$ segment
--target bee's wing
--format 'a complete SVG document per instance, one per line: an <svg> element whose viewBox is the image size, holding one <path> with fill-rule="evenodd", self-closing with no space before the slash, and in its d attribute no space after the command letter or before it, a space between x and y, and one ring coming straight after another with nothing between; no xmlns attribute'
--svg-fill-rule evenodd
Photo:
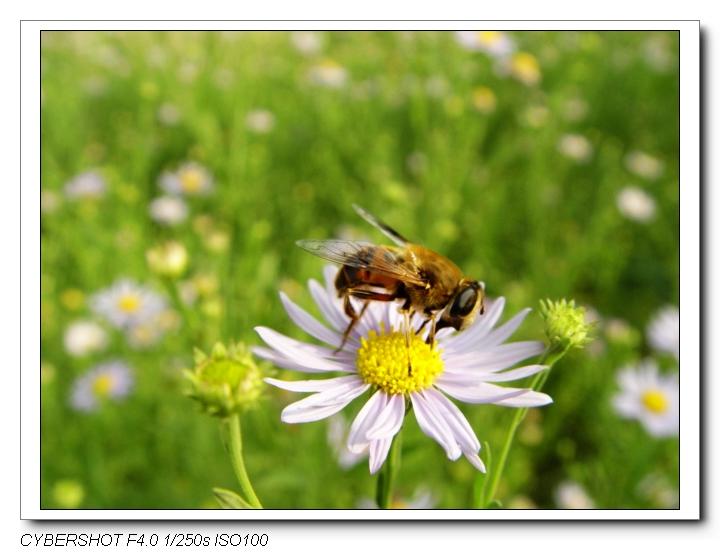
<svg viewBox="0 0 720 560"><path fill-rule="evenodd" d="M406 261L399 249L368 243L343 240L298 240L297 245L309 252L322 258L338 264L367 270L391 277L406 283L422 286L426 286L426 281L421 277L415 265L411 262Z"/></svg>
<svg viewBox="0 0 720 560"><path fill-rule="evenodd" d="M366 221L378 229L395 243L399 246L404 247L410 242L395 230L386 224L382 222L368 211L353 203L353 209Z"/></svg>

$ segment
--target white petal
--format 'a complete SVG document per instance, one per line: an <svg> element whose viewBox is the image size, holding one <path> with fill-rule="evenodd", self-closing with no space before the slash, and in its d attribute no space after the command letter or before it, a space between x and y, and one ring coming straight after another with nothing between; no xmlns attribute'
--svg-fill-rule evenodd
<svg viewBox="0 0 720 560"><path fill-rule="evenodd" d="M488 351L466 353L449 356L444 360L446 368L449 370L459 367L464 368L474 367L488 371L500 371L530 357L540 354L544 349L542 343L534 341L525 341L506 344L492 349Z"/></svg>
<svg viewBox="0 0 720 560"><path fill-rule="evenodd" d="M373 474L380 470L386 459L392 443L392 437L374 440L370 443L369 450L369 463L370 473Z"/></svg>
<svg viewBox="0 0 720 560"><path fill-rule="evenodd" d="M372 427L375 421L384 408L387 402L387 395L381 391L376 391L361 409L353 421L349 431L347 447L351 452L358 453L366 449L368 442L366 435L367 430Z"/></svg>
<svg viewBox="0 0 720 560"><path fill-rule="evenodd" d="M464 385L452 383L442 379L435 381L435 386L439 388L444 392L453 397L461 401L474 404L493 403L520 396L530 391L529 389L521 388L509 388L496 386L488 383L480 383L472 385Z"/></svg>
<svg viewBox="0 0 720 560"><path fill-rule="evenodd" d="M328 296L327 293L317 281L311 279L309 282L309 288L314 301L325 318L337 331L344 332L349 320Z"/></svg>
<svg viewBox="0 0 720 560"><path fill-rule="evenodd" d="M531 311L530 307L521 311L499 328L493 331L483 338L481 342L484 347L495 346L501 344L514 333L530 311Z"/></svg>
<svg viewBox="0 0 720 560"><path fill-rule="evenodd" d="M477 345L480 340L490 331L502 314L506 300L501 296L490 305L483 316L478 317L475 321L469 328L446 342L445 347L448 351L457 352L462 352Z"/></svg>
<svg viewBox="0 0 720 560"><path fill-rule="evenodd" d="M425 399L420 391L410 395L418 424L423 432L430 437L434 439L444 448L449 459L456 460L461 454L461 450L454 438L450 429L438 411L435 410L434 406Z"/></svg>
<svg viewBox="0 0 720 560"><path fill-rule="evenodd" d="M493 403L497 405L511 407L535 407L544 406L552 403L553 401L549 395L534 391L529 391L523 394Z"/></svg>
<svg viewBox="0 0 720 560"><path fill-rule="evenodd" d="M483 462L477 454L469 453L465 453L464 455L469 462L478 470L483 473L486 473L486 468Z"/></svg>
<svg viewBox="0 0 720 560"><path fill-rule="evenodd" d="M313 407L297 411L293 411L287 412L287 409L283 410L281 416L281 420L286 423L302 423L315 421L324 419L335 414L344 408L348 403L349 402L322 407Z"/></svg>
<svg viewBox="0 0 720 560"><path fill-rule="evenodd" d="M530 365L498 373L492 372L479 372L474 368L456 368L451 371L444 372L442 378L453 383L463 383L470 384L481 381L496 382L506 382L525 378L536 374L548 368L548 366L538 365Z"/></svg>
<svg viewBox="0 0 720 560"><path fill-rule="evenodd" d="M286 294L280 291L280 297L284 307L288 315L295 324L313 337L334 347L339 347L342 341L341 335L329 329L296 304L290 300Z"/></svg>
<svg viewBox="0 0 720 560"><path fill-rule="evenodd" d="M450 428L456 440L459 444L464 454L471 453L477 454L480 450L480 444L475 433L465 417L455 404L450 401L437 390L431 388L424 391L425 397L436 405L436 409L440 412Z"/></svg>
<svg viewBox="0 0 720 560"><path fill-rule="evenodd" d="M265 342L279 353L303 366L326 371L355 371L354 365L350 370L346 369L350 364L346 361L342 363L333 355L332 351L315 345L299 342L266 327L256 327L255 330L262 339Z"/></svg>
<svg viewBox="0 0 720 560"><path fill-rule="evenodd" d="M293 392L321 392L338 387L347 385L346 377L318 380L287 381L271 378L264 378L265 382L276 387Z"/></svg>
<svg viewBox="0 0 720 560"><path fill-rule="evenodd" d="M405 400L403 395L391 395L388 399L386 404L372 427L366 432L366 438L370 440L391 438L398 432L402 425L405 414Z"/></svg>
<svg viewBox="0 0 720 560"><path fill-rule="evenodd" d="M333 405L341 402L345 402L348 398L352 399L361 394L369 388L358 376L348 376L340 378L340 382L333 385L323 391L302 399L291 404L284 410L292 411L312 407Z"/></svg>
<svg viewBox="0 0 720 560"><path fill-rule="evenodd" d="M282 421L288 423L296 423L313 421L322 419L332 415L345 407L355 398L370 388L364 384L356 388L339 393L334 389L313 395L290 405L283 410L281 416Z"/></svg>
<svg viewBox="0 0 720 560"><path fill-rule="evenodd" d="M271 362L277 366L283 369L291 370L309 373L326 373L327 369L319 369L303 366L271 349L268 348L255 346L252 349L253 354L263 359Z"/></svg>

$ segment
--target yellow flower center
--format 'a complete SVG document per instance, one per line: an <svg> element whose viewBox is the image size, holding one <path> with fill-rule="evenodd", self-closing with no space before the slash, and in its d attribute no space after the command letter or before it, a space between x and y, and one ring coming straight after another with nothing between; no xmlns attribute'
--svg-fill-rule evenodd
<svg viewBox="0 0 720 560"><path fill-rule="evenodd" d="M647 390L642 397L642 402L646 409L655 414L660 414L664 412L668 409L669 403L665 394L658 390Z"/></svg>
<svg viewBox="0 0 720 560"><path fill-rule="evenodd" d="M107 397L113 389L115 385L115 379L110 375L106 373L100 375L94 380L93 385L93 392L99 397Z"/></svg>
<svg viewBox="0 0 720 560"><path fill-rule="evenodd" d="M180 181L183 191L187 193L195 193L199 191L203 184L203 174L197 169L192 168L190 169L186 169L180 172Z"/></svg>
<svg viewBox="0 0 720 560"><path fill-rule="evenodd" d="M140 298L135 294L127 294L120 297L117 304L118 308L122 311L128 313L134 313L139 309L140 305Z"/></svg>
<svg viewBox="0 0 720 560"><path fill-rule="evenodd" d="M397 332L380 332L370 331L367 337L361 340L361 346L357 352L356 363L359 375L366 383L371 384L389 395L407 394L428 388L444 368L440 353L436 345L429 346L419 335L412 334L406 339L405 333Z"/></svg>
<svg viewBox="0 0 720 560"><path fill-rule="evenodd" d="M477 34L478 41L482 44L486 45L491 46L495 44L501 40L501 33L497 31L482 31Z"/></svg>

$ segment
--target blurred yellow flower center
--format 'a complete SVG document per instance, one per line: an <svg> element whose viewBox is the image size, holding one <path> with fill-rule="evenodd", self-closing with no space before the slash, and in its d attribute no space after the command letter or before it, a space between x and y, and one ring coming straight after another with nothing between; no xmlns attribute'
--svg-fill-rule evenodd
<svg viewBox="0 0 720 560"><path fill-rule="evenodd" d="M490 45L496 44L497 42L501 40L501 33L497 31L482 31L477 34L478 40L481 44Z"/></svg>
<svg viewBox="0 0 720 560"><path fill-rule="evenodd" d="M655 414L660 414L664 412L668 409L669 403L665 394L658 390L649 390L644 393L642 397L642 402L646 409Z"/></svg>
<svg viewBox="0 0 720 560"><path fill-rule="evenodd" d="M203 184L203 174L197 169L188 169L181 171L179 179L184 192L191 193L195 193L199 191Z"/></svg>
<svg viewBox="0 0 720 560"><path fill-rule="evenodd" d="M114 387L115 383L113 377L108 374L101 374L94 380L93 385L93 391L96 395L100 397L104 397L108 396Z"/></svg>
<svg viewBox="0 0 720 560"><path fill-rule="evenodd" d="M419 336L412 333L409 337L409 345L405 334L400 332L378 333L372 330L366 338L361 339L361 346L357 352L356 363L359 375L366 383L374 385L387 394L407 394L428 388L443 370L444 366L437 345L429 345Z"/></svg>
<svg viewBox="0 0 720 560"><path fill-rule="evenodd" d="M120 297L117 304L118 308L122 311L128 313L133 313L139 309L140 305L140 298L135 294L127 294Z"/></svg>

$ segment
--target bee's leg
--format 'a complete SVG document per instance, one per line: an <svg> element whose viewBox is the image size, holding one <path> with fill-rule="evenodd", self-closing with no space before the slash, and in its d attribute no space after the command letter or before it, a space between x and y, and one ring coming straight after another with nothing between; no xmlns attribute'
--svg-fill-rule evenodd
<svg viewBox="0 0 720 560"><path fill-rule="evenodd" d="M365 312L371 300L380 301L392 301L397 297L393 294L373 292L368 290L348 289L344 295L344 310L346 314L351 320L343 335L342 343L335 351L336 354L343 348L352 331ZM365 300L359 315L355 310L350 299L351 295L359 299Z"/></svg>
<svg viewBox="0 0 720 560"><path fill-rule="evenodd" d="M431 346L434 344L434 338L436 331L436 316L433 314L431 318L431 325L430 330L428 336L426 340L426 343Z"/></svg>
<svg viewBox="0 0 720 560"><path fill-rule="evenodd" d="M344 310L346 314L350 319L349 323L343 334L342 340L340 346L333 352L336 354L341 351L348 339L350 334L364 312L367 306L367 301L359 314L359 316L352 305L349 295L347 292L344 296Z"/></svg>
<svg viewBox="0 0 720 560"><path fill-rule="evenodd" d="M415 333L416 335L420 334L430 320L429 318L427 319L426 319L416 331Z"/></svg>

